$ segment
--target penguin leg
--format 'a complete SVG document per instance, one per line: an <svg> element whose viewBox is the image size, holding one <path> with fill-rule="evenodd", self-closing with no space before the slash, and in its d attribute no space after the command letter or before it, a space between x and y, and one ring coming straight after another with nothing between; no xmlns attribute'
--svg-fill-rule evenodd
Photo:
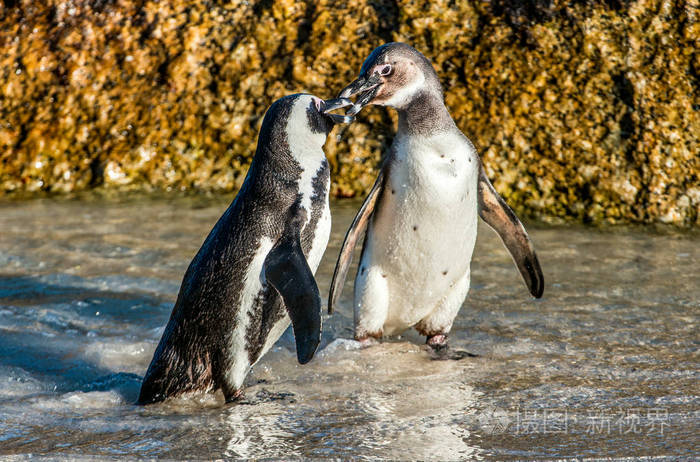
<svg viewBox="0 0 700 462"><path fill-rule="evenodd" d="M380 339L383 334L383 328L388 314L389 296L388 284L386 276L378 266L370 266L367 262L362 261L358 270L355 286L355 301L354 312L355 338L365 346L372 345L371 339Z"/></svg>
<svg viewBox="0 0 700 462"><path fill-rule="evenodd" d="M359 338L356 337L355 340L359 342L361 349L367 348L379 344L382 335L381 333L377 335L369 335Z"/></svg>
<svg viewBox="0 0 700 462"><path fill-rule="evenodd" d="M232 353L234 361L229 368L219 368L216 383L216 388L220 388L224 395L226 403L240 402L243 398L243 383L245 378L250 370L250 365L247 359L247 351L240 347L234 349ZM222 365L225 362L225 358L220 358L217 362Z"/></svg>
<svg viewBox="0 0 700 462"><path fill-rule="evenodd" d="M444 350L448 348L448 333L437 333L439 334L426 335L426 344L434 351L439 351Z"/></svg>
<svg viewBox="0 0 700 462"><path fill-rule="evenodd" d="M231 403L238 402L244 399L244 394L242 389L236 389L225 386L223 386L222 389L225 399L225 403Z"/></svg>
<svg viewBox="0 0 700 462"><path fill-rule="evenodd" d="M450 349L448 343L448 334L469 290L470 284L470 273L468 270L454 285L448 295L441 300L431 314L421 320L415 327L420 334L426 336L426 344L429 348L433 359L440 360L453 359L455 360L477 356L469 352Z"/></svg>
<svg viewBox="0 0 700 462"><path fill-rule="evenodd" d="M470 272L468 271L454 282L448 293L438 303L429 315L422 319L415 327L417 331L428 338L427 344L442 348L447 346L447 336L460 309L467 295L470 285Z"/></svg>

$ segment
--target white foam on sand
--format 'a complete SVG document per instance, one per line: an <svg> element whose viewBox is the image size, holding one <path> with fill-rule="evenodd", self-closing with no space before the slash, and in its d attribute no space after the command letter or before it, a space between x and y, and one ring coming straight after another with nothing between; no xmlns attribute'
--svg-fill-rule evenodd
<svg viewBox="0 0 700 462"><path fill-rule="evenodd" d="M45 386L40 382L34 378L26 371L17 367L0 367L0 397L11 397L24 396L28 394L40 392L44 390Z"/></svg>
<svg viewBox="0 0 700 462"><path fill-rule="evenodd" d="M318 354L319 357L327 357L335 354L340 351L349 351L358 350L362 349L362 344L358 341L351 339L339 338L334 340L330 343L322 350Z"/></svg>
<svg viewBox="0 0 700 462"><path fill-rule="evenodd" d="M107 370L132 373L136 374L143 375L150 362L157 344L150 341L133 341L114 339L107 340L96 340L87 344L84 348L83 353L86 360L99 367Z"/></svg>

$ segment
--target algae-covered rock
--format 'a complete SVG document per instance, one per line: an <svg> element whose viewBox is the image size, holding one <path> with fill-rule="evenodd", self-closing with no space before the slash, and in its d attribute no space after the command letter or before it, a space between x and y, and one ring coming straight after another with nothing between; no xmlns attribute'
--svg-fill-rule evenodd
<svg viewBox="0 0 700 462"><path fill-rule="evenodd" d="M379 44L394 40L412 44L432 60L445 86L446 102L459 127L476 143L495 187L518 212L541 217L567 217L595 223L633 221L700 225L700 2L696 0L482 1L248 1L212 2L120 0L14 1L0 5L0 194L41 191L66 192L95 187L230 190L240 187L255 149L258 129L267 106L286 93L307 92L330 98L355 76L364 58ZM368 107L354 124L337 128L326 145L333 169L333 193L341 197L362 195L372 186L380 156L390 142L396 121L393 111Z"/></svg>

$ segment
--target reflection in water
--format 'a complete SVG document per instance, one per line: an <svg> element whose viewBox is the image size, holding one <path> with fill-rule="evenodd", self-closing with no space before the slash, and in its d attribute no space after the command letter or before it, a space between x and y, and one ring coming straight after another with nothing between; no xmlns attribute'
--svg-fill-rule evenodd
<svg viewBox="0 0 700 462"><path fill-rule="evenodd" d="M413 332L360 351L352 340L351 290L347 288L333 317L325 317L321 350L312 362L302 367L295 360L293 336L289 330L247 378L244 402L226 406L221 395L196 396L144 408L132 405L190 259L228 203L228 198L200 198L0 202L0 421L0 454L37 453L181 458L279 458L444 459L647 456L691 457L695 450L699 422L697 335L700 304L697 263L700 258L700 235L628 229L605 230L529 225L548 282L543 300L532 300L496 235L482 226L472 267L472 289L452 330L451 345L481 356L455 361L432 361L422 345L425 340ZM342 236L358 204L345 202L334 206L332 239L317 276L325 297Z"/></svg>
<svg viewBox="0 0 700 462"><path fill-rule="evenodd" d="M290 441L294 441L294 433L287 431L279 425L283 415L283 409L278 405L270 403L254 403L256 404L238 406L227 413L226 424L229 431L226 436L228 442L223 456L244 459L267 457L285 457L285 452L290 452L287 448ZM270 422L279 421L276 425L269 426Z"/></svg>
<svg viewBox="0 0 700 462"><path fill-rule="evenodd" d="M305 367L296 372L292 352L279 348L270 355L261 374L254 373L254 381L272 371L277 375L304 373L306 377L301 384L285 383L286 394L274 396L267 391L267 385L253 385L246 390L253 404L234 409L227 418L230 434L226 456L248 458L322 455L317 450L323 447L327 456L336 455L339 447L356 457L419 458L455 459L476 456L479 450L469 443L469 432L464 423L464 415L473 411L477 394L469 385L460 385L464 369L458 361L430 361L426 352L416 345L404 342L381 344L362 351L338 348L338 344L350 342L341 340L330 344L320 353L312 369L305 373Z"/></svg>

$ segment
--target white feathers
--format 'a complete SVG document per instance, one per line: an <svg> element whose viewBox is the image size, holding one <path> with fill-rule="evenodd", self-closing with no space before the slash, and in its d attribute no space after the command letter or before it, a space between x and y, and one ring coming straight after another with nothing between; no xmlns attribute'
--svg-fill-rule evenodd
<svg viewBox="0 0 700 462"><path fill-rule="evenodd" d="M380 266L371 264L373 251L371 247L367 247L360 262L359 269L356 277L354 298L356 302L354 313L355 327L355 336L359 339L369 336L376 337L383 332L389 305L389 296L387 275ZM375 241L368 234L369 243Z"/></svg>
<svg viewBox="0 0 700 462"><path fill-rule="evenodd" d="M308 95L300 95L296 101L290 114L287 126L288 144L292 155L299 164L303 170L298 185L301 196L301 206L307 211L306 222L310 222L313 211L311 204L314 193L314 181L327 161L323 149L326 138L326 133L313 133L309 126L307 111L312 101L315 105L318 98ZM316 271L327 245L331 227L331 217L328 199L328 193L330 186L330 177L328 176L324 183L323 211L317 223L311 248L307 260L312 272Z"/></svg>
<svg viewBox="0 0 700 462"><path fill-rule="evenodd" d="M326 138L326 133L313 133L309 126L307 111L313 101L313 97L309 95L301 95L295 102L289 117L286 130L290 152L303 170L299 182L300 193L302 194L302 205L307 211L307 222L310 218L311 213L311 199L313 195L313 180L325 160L325 155L322 148Z"/></svg>
<svg viewBox="0 0 700 462"><path fill-rule="evenodd" d="M246 347L246 331L250 322L251 308L254 304L257 296L263 286L262 276L263 264L274 243L269 237L262 236L259 245L244 277L244 285L240 296L234 329L229 340L229 352L232 362L232 366L227 373L229 385L234 389L240 388L251 366ZM230 307L221 307L222 310Z"/></svg>
<svg viewBox="0 0 700 462"><path fill-rule="evenodd" d="M468 290L470 261L476 237L478 161L472 145L457 131L428 137L399 135L394 141L396 150L390 166L388 179L368 235L370 240L361 263L370 275L380 267L388 292L388 308L385 315L378 301L383 301L384 295L373 290L371 280L358 275L356 286L355 309L359 316L356 326L375 325L378 316L386 316L383 322L385 335L397 334L429 317L436 328L449 328ZM446 309L445 316L434 312Z"/></svg>
<svg viewBox="0 0 700 462"><path fill-rule="evenodd" d="M388 106L400 109L406 106L414 97L417 92L424 87L425 81L425 75L421 72L415 72L411 81L396 90L389 99L381 103L381 105Z"/></svg>
<svg viewBox="0 0 700 462"><path fill-rule="evenodd" d="M311 248L307 260L312 273L315 273L327 246L331 229L331 214L328 202L328 197L326 194L324 207L322 215L317 223Z"/></svg>
<svg viewBox="0 0 700 462"><path fill-rule="evenodd" d="M289 326L291 321L287 313L282 318L277 321L272 327L269 332L264 345L256 362L260 360L264 355L276 342L282 335Z"/></svg>

